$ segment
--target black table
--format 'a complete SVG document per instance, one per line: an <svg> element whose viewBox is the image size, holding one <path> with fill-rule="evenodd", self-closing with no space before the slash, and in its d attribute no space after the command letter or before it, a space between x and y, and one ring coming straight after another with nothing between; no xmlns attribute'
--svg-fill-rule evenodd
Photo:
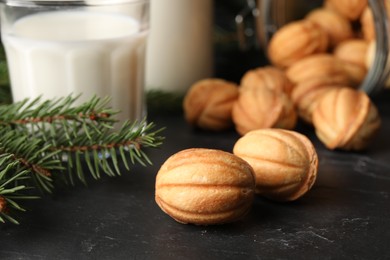
<svg viewBox="0 0 390 260"><path fill-rule="evenodd" d="M327 150L318 140L310 127L301 124L296 128L307 135L316 146L320 160L318 178L312 190L299 200L291 203L276 203L257 197L250 213L241 221L225 225L209 227L179 224L160 210L154 200L154 186L155 176L161 164L172 154L183 149L193 147L206 147L230 151L238 137L234 130L218 133L213 133L191 129L179 114L154 116L153 120L158 125L167 127L163 134L167 138L161 149L148 151L155 166L148 167L136 166L129 172L124 171L123 176L115 178L104 177L101 181L90 181L88 187L80 186L58 190L54 196L27 203L28 211L20 216L21 225L0 225L0 259L239 259L377 259L389 259L390 223L390 132L390 92L386 92L375 99L383 118L383 124L378 136L366 152L352 153Z"/></svg>

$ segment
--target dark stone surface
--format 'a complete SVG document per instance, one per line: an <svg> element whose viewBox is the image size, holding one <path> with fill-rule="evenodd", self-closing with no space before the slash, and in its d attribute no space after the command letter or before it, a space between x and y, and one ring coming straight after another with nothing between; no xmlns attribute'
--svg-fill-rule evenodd
<svg viewBox="0 0 390 260"><path fill-rule="evenodd" d="M181 116L167 116L152 118L158 125L167 127L164 133L166 140L161 149L149 151L155 166L145 168L138 166L116 178L104 178L100 181L90 181L88 188L78 187L59 190L55 196L29 202L27 212L20 215L21 226L8 224L0 226L0 259L181 259L292 259L389 259L388 242L390 238L390 137L390 95L388 91L375 99L383 118L383 124L378 136L367 151L356 153L327 150L318 140L310 127L299 125L297 130L307 135L316 146L320 160L318 178L312 190L299 200L291 203L276 203L257 197L250 213L241 221L226 225L205 227L179 224L160 210L154 200L154 186L155 176L161 164L172 154L183 149L193 147L207 147L230 151L238 136L233 130L218 134L190 129Z"/></svg>

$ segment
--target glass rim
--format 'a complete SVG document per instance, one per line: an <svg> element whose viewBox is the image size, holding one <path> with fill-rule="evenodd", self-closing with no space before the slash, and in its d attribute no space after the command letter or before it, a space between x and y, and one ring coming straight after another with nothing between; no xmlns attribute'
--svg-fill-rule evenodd
<svg viewBox="0 0 390 260"><path fill-rule="evenodd" d="M61 0L63 1L55 0L0 0L0 2L8 6L23 7L28 7L51 6L106 6L122 4L145 3L150 2L150 0L86 0Z"/></svg>

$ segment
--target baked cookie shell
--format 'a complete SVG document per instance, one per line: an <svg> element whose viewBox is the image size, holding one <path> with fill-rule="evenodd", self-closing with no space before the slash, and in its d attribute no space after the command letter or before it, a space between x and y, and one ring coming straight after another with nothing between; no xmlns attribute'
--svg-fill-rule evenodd
<svg viewBox="0 0 390 260"><path fill-rule="evenodd" d="M155 200L161 209L177 221L181 223L189 223L199 225L208 225L228 223L235 221L243 217L250 210L254 197L254 193L255 183L253 170L247 162L232 154L218 150L199 148L192 148L177 153L170 157L161 167L156 177L156 187Z"/></svg>

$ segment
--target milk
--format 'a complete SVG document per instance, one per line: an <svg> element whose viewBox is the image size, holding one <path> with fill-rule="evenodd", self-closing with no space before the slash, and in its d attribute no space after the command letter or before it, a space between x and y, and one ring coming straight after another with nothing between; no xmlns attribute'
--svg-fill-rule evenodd
<svg viewBox="0 0 390 260"><path fill-rule="evenodd" d="M51 11L38 14L29 15L15 22L12 28L1 35L6 52L10 74L12 89L12 93L14 101L41 96L45 99L49 99L66 96L70 94L79 95L78 104L88 100L94 95L101 97L111 96L111 104L113 108L122 111L117 117L121 120L131 120L140 119L145 116L143 90L146 41L146 31L141 31L138 22L129 17L116 14L75 11Z"/></svg>
<svg viewBox="0 0 390 260"><path fill-rule="evenodd" d="M149 90L161 90L167 92L179 93L183 94L195 82L201 79L213 76L214 61L213 63L213 32L214 27L213 20L213 1L209 0L153 0L151 3L151 16L150 35L148 40L146 70L146 88Z"/></svg>

